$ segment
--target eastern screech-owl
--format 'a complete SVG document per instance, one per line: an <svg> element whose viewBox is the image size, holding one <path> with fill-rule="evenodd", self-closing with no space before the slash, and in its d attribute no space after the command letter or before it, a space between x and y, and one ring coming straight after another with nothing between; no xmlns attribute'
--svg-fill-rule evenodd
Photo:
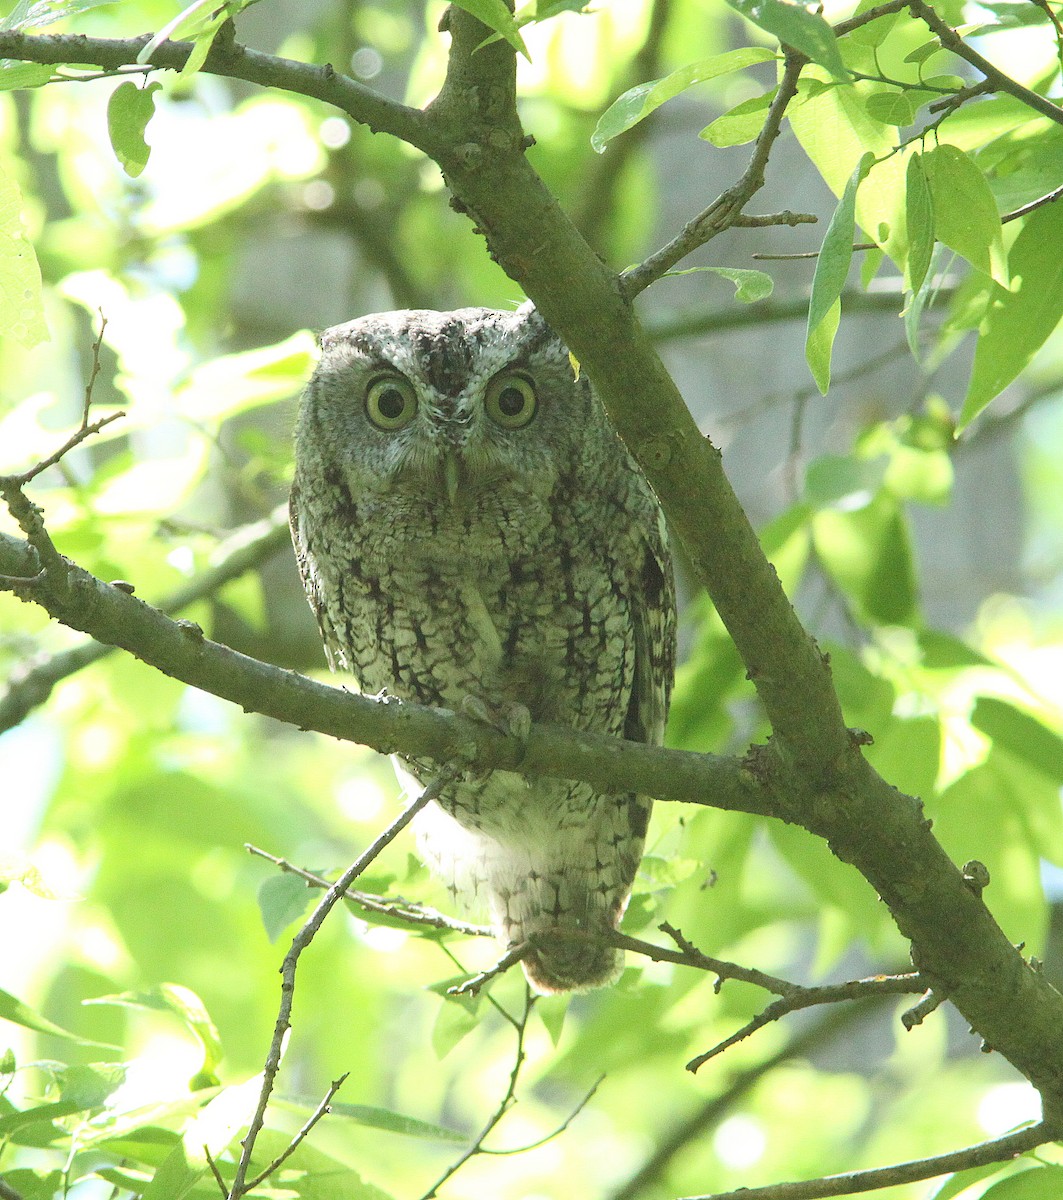
<svg viewBox="0 0 1063 1200"><path fill-rule="evenodd" d="M298 422L291 521L301 575L333 669L351 671L362 691L450 709L473 706L513 726L531 719L658 744L662 739L674 669L675 613L672 573L660 507L585 378L577 378L568 352L532 307L517 310L403 311L370 315L325 331L321 359L305 393ZM623 955L593 935L616 928L626 905L644 842L651 801L636 794L601 794L589 784L497 772L465 774L418 818L421 853L454 891L485 901L497 930L512 946L534 939L522 967L539 992L581 990L613 982L622 970ZM398 763L415 786L433 774L428 762Z"/></svg>

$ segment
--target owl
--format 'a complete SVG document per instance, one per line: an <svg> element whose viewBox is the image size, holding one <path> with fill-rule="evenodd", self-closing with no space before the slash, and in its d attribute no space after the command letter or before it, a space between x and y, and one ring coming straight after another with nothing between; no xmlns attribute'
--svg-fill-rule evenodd
<svg viewBox="0 0 1063 1200"><path fill-rule="evenodd" d="M352 673L361 692L475 713L512 731L542 721L658 745L662 740L674 670L675 606L671 565L660 505L563 345L532 306L514 310L400 311L366 316L329 329L321 337L321 359L304 393L297 425L291 524L300 572L332 669ZM530 984L542 994L586 990L616 981L624 956L605 940L623 915L644 845L651 801L636 793L603 793L584 781L535 779L499 770L464 774L417 818L421 855L453 892L488 910L496 932L511 946L528 945L522 965ZM437 768L425 761L397 763L408 789L419 788Z"/></svg>

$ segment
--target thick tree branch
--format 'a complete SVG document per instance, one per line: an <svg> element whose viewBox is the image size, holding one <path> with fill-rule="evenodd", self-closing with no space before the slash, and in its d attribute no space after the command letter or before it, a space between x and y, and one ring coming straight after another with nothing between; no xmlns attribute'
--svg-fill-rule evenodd
<svg viewBox="0 0 1063 1200"><path fill-rule="evenodd" d="M771 813L771 800L738 760L683 751L672 751L557 727L535 727L524 744L474 720L439 709L366 698L248 657L206 638L197 624L173 620L137 598L62 559L63 579L53 570L38 578L39 561L28 543L0 533L0 574L32 580L31 585L8 585L70 627L125 650L169 676L276 719L375 748L382 753L398 753L445 762L472 756L480 766L520 771L524 774L584 778L607 792L642 791L661 797L703 802L747 812Z"/></svg>

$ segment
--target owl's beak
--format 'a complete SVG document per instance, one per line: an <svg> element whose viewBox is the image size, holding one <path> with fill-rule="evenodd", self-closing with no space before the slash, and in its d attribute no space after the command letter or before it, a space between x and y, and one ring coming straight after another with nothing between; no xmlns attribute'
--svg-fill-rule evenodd
<svg viewBox="0 0 1063 1200"><path fill-rule="evenodd" d="M453 449L449 448L443 453L443 470L444 480L448 501L453 504L457 494L460 482L460 467Z"/></svg>

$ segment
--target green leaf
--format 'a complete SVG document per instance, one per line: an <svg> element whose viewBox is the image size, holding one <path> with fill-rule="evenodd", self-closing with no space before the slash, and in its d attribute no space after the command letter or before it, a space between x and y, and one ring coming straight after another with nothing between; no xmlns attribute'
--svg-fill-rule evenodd
<svg viewBox="0 0 1063 1200"><path fill-rule="evenodd" d="M966 425L1023 370L1063 319L1063 204L1057 202L1038 209L1026 220L1010 251L1007 264L1012 281L1012 290L997 289L977 343L973 368L959 423L960 429Z"/></svg>
<svg viewBox="0 0 1063 1200"><path fill-rule="evenodd" d="M884 625L912 624L917 615L915 567L906 520L898 502L886 493L880 493L871 503L856 511L844 512L825 509L814 516L813 525L816 549L828 571L858 607L865 619Z"/></svg>
<svg viewBox="0 0 1063 1200"><path fill-rule="evenodd" d="M258 902L264 927L271 942L275 942L280 935L292 922L300 918L306 909L310 898L310 892L305 881L290 872L284 872L268 876L258 888Z"/></svg>
<svg viewBox="0 0 1063 1200"><path fill-rule="evenodd" d="M176 1016L201 1044L204 1056L201 1072L212 1077L224 1054L217 1029L198 995L184 986L172 983L161 983L143 991L124 993L95 998L85 1003L97 1005L110 1005L170 1013Z"/></svg>
<svg viewBox="0 0 1063 1200"><path fill-rule="evenodd" d="M778 38L781 43L800 51L828 70L833 77L847 83L850 77L841 56L833 29L822 17L799 4L781 0L727 0L731 7L756 25Z"/></svg>
<svg viewBox="0 0 1063 1200"><path fill-rule="evenodd" d="M851 31L846 37L847 41L864 47L877 47L884 42L893 28L899 13L887 13ZM860 0L853 15L858 16L876 6L876 0Z"/></svg>
<svg viewBox="0 0 1063 1200"><path fill-rule="evenodd" d="M789 121L802 146L836 196L841 197L853 173L867 152L873 152L876 158L873 185L858 189L856 215L858 224L900 265L906 249L903 238L905 155L896 153L894 130L871 118L867 112L862 95L854 88L835 86L815 77L816 68L809 67L800 90L800 102L788 108Z"/></svg>
<svg viewBox="0 0 1063 1200"><path fill-rule="evenodd" d="M729 280L735 285L735 298L743 303L753 303L769 297L774 289L774 281L770 275L760 270L723 267L694 267L669 271L662 277L671 277L703 272L711 272Z"/></svg>
<svg viewBox="0 0 1063 1200"><path fill-rule="evenodd" d="M26 236L22 217L23 205L21 193L13 177L7 174L0 161L0 335L9 334L25 348L30 349L50 338L44 320L41 275L33 247Z"/></svg>
<svg viewBox="0 0 1063 1200"><path fill-rule="evenodd" d="M777 87L763 94L745 100L717 118L700 132L699 137L720 148L748 143L757 137L763 125L765 115L777 92Z"/></svg>
<svg viewBox="0 0 1063 1200"><path fill-rule="evenodd" d="M132 81L127 80L119 85L111 95L108 105L108 131L115 154L126 173L133 178L139 176L146 167L150 154L150 148L145 139L146 128L155 111L154 92L160 89L162 85L156 81L142 88Z"/></svg>
<svg viewBox="0 0 1063 1200"><path fill-rule="evenodd" d="M330 1115L345 1118L357 1124L415 1138L458 1143L467 1142L467 1136L455 1130L384 1108L343 1103L332 1100L329 1105ZM291 1106L308 1115L316 1109L319 1100L314 1098L285 1096L281 1100L282 1104Z"/></svg>
<svg viewBox="0 0 1063 1200"><path fill-rule="evenodd" d="M82 1038L51 1022L24 1004L6 991L0 990L0 1018L20 1025L26 1028L66 1039L79 1045L101 1047L109 1049L119 1048Z"/></svg>
<svg viewBox="0 0 1063 1200"><path fill-rule="evenodd" d="M690 64L663 78L638 85L621 95L601 116L591 137L591 145L596 152L603 153L608 141L632 127L667 101L692 86L755 64L773 60L776 56L770 49L758 47L749 47L734 50Z"/></svg>
<svg viewBox="0 0 1063 1200"><path fill-rule="evenodd" d="M57 1168L45 1174L26 1168L17 1168L3 1173L0 1177L13 1194L25 1200L54 1200L55 1196L63 1191L63 1172Z"/></svg>
<svg viewBox="0 0 1063 1200"><path fill-rule="evenodd" d="M225 1088L188 1123L183 1131L181 1143L172 1150L142 1193L142 1200L181 1200L190 1193L209 1168L208 1155L217 1161L242 1129L248 1125L257 1105L261 1086L261 1076L255 1076L239 1085Z"/></svg>
<svg viewBox="0 0 1063 1200"><path fill-rule="evenodd" d="M866 494L867 502L871 500L881 483L887 466L885 456L871 459L849 455L824 455L812 461L806 469L804 493L809 502L818 506L824 506ZM847 508L856 507L855 503L848 503Z"/></svg>
<svg viewBox="0 0 1063 1200"><path fill-rule="evenodd" d="M1055 1165L1041 1165L1017 1172L995 1184L982 1193L981 1200L1057 1200L1063 1193L1063 1166Z"/></svg>
<svg viewBox="0 0 1063 1200"><path fill-rule="evenodd" d="M37 87L47 83L55 70L52 66L32 63L21 63L14 60L0 60L0 91Z"/></svg>
<svg viewBox="0 0 1063 1200"><path fill-rule="evenodd" d="M869 171L874 160L873 153L867 152L862 157L847 184L826 232L813 279L806 334L806 358L818 387L825 394L829 387L831 351L840 315L840 297L850 267L855 230L855 209L857 188Z"/></svg>
<svg viewBox="0 0 1063 1200"><path fill-rule="evenodd" d="M0 20L0 32L40 28L104 5L116 2L115 0L44 0L20 0L8 15Z"/></svg>
<svg viewBox="0 0 1063 1200"><path fill-rule="evenodd" d="M1031 714L1003 700L983 696L978 698L970 719L972 726L990 738L993 742L1058 783L1063 784L1063 738Z"/></svg>
<svg viewBox="0 0 1063 1200"><path fill-rule="evenodd" d="M969 156L954 145L943 143L921 157L932 197L936 238L958 253L979 270L1006 285L1007 276L1003 255L1002 228L995 201L985 177Z"/></svg>
<svg viewBox="0 0 1063 1200"><path fill-rule="evenodd" d="M830 384L832 349L834 340L840 324L841 306L840 300L836 300L821 320L814 330L806 330L806 342L805 346L806 360L814 380L822 394L826 394Z"/></svg>
<svg viewBox="0 0 1063 1200"><path fill-rule="evenodd" d="M888 91L878 91L866 97L865 106L869 116L885 125L898 126L911 125L921 104L912 93L901 90L892 89Z"/></svg>
<svg viewBox="0 0 1063 1200"><path fill-rule="evenodd" d="M919 631L917 641L922 653L923 666L933 670L951 670L962 669L973 666L990 667L994 665L991 660L953 635L930 630Z"/></svg>
<svg viewBox="0 0 1063 1200"><path fill-rule="evenodd" d="M933 200L922 162L922 156L916 151L909 156L906 171L906 223L908 243L908 255L905 269L906 285L912 292L918 292L926 276L932 258L935 241Z"/></svg>
<svg viewBox="0 0 1063 1200"><path fill-rule="evenodd" d="M455 4L506 40L514 49L528 58L528 53L516 22L512 13L503 0L454 0Z"/></svg>

